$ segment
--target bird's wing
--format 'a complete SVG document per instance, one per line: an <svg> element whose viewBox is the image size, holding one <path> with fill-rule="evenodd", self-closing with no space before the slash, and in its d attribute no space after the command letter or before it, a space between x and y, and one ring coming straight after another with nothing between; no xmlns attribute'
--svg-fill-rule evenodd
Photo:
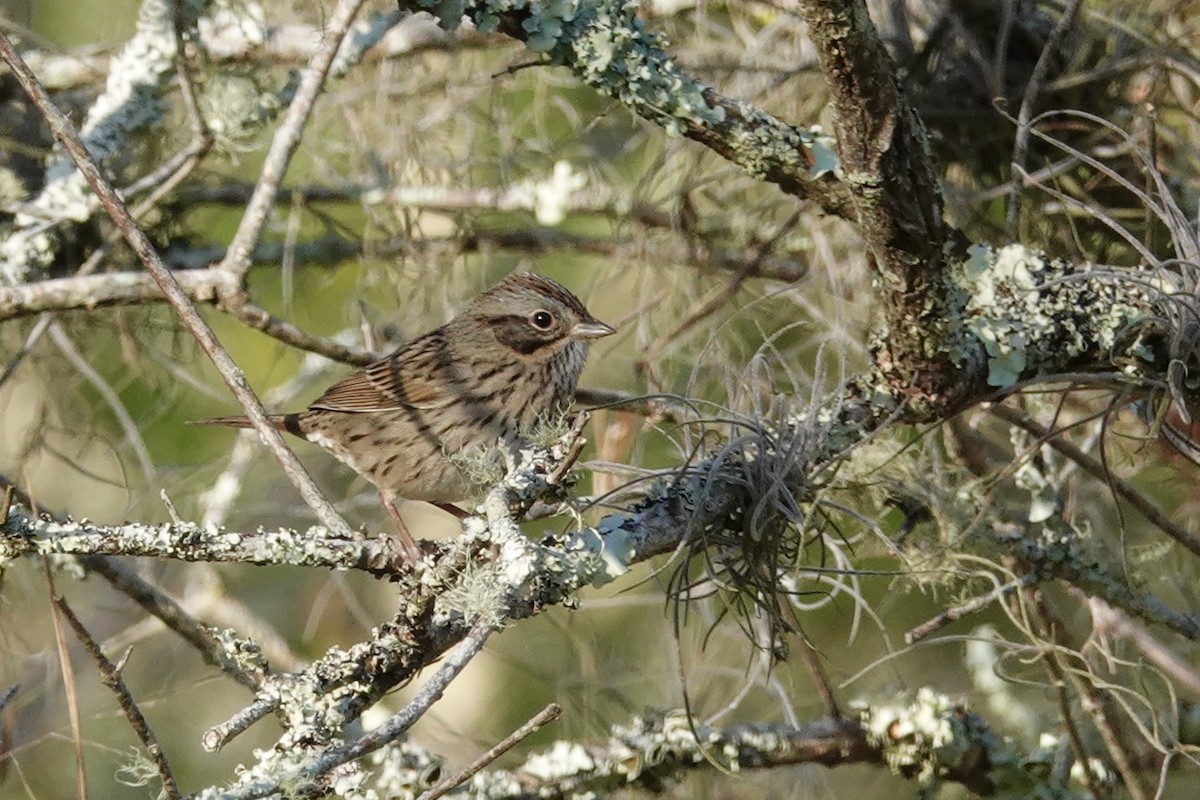
<svg viewBox="0 0 1200 800"><path fill-rule="evenodd" d="M311 404L309 408L346 412L370 412L407 409L431 410L452 404L461 393L437 366L445 351L440 329L410 343L391 355L373 363L337 382Z"/></svg>

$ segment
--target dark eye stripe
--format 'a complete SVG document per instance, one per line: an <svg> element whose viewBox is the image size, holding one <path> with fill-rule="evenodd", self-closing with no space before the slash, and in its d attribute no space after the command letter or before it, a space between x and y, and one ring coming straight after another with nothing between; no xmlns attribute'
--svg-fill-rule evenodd
<svg viewBox="0 0 1200 800"><path fill-rule="evenodd" d="M531 326L527 318L514 315L505 315L487 318L485 322L494 332L498 340L503 344L524 355L531 355L552 344L562 337L543 331L539 331Z"/></svg>

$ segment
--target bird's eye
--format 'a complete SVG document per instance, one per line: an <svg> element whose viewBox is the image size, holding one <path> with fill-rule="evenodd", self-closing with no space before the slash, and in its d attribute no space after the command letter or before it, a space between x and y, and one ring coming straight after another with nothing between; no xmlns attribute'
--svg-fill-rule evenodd
<svg viewBox="0 0 1200 800"><path fill-rule="evenodd" d="M552 326L554 322L554 316L549 312L544 310L540 310L533 313L530 318L531 324L540 330L549 330Z"/></svg>

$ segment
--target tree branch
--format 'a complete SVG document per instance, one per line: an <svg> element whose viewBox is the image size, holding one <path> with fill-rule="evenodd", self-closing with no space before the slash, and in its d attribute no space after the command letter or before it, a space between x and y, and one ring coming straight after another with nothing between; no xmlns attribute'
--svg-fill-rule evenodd
<svg viewBox="0 0 1200 800"><path fill-rule="evenodd" d="M241 403L255 428L301 495L325 525L338 535L350 539L349 527L325 498L277 431L270 424L260 402L247 384L241 371L222 347L172 273L167 267L112 186L103 175L66 118L51 101L5 35L0 32L0 54L48 123L53 134L67 152L85 179L183 322L212 361L234 395Z"/></svg>
<svg viewBox="0 0 1200 800"><path fill-rule="evenodd" d="M628 106L633 112L668 131L697 141L744 168L751 176L776 185L789 194L816 201L827 213L851 219L852 213L846 188L833 177L837 167L830 140L818 130L794 127L743 102L728 98L679 68L665 52L662 37L647 30L630 5L616 0L602 0L561 8L554 4L533 4L514 10L482 0L469 2L433 0L397 0L401 9L432 12L446 29L454 30L464 14L483 33L496 30L526 43L527 47L551 64L568 66L582 82Z"/></svg>

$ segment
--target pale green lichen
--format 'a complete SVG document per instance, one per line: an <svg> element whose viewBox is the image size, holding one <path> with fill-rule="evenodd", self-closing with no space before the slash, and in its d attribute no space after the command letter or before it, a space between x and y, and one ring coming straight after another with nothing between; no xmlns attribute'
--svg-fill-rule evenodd
<svg viewBox="0 0 1200 800"><path fill-rule="evenodd" d="M809 177L816 179L826 174L841 175L841 169L840 160L836 151L836 138L824 133L821 125L812 125L809 130L812 135L811 139L807 140L806 145L813 158L813 164L809 170Z"/></svg>
<svg viewBox="0 0 1200 800"><path fill-rule="evenodd" d="M586 750L580 744L561 741L556 742L548 749L532 756L524 763L523 771L545 782L560 780L565 777L594 770L596 764Z"/></svg>
<svg viewBox="0 0 1200 800"><path fill-rule="evenodd" d="M265 674L269 666L260 646L252 640L244 637L232 629L224 628L208 628L209 634L219 647L227 660L248 674Z"/></svg>
<svg viewBox="0 0 1200 800"><path fill-rule="evenodd" d="M744 122L732 131L730 139L735 160L753 177L764 180L774 171L781 169L798 172L806 166L804 152L811 152L814 163L810 170L810 177L816 177L827 168L839 169L831 138L820 133L819 125L807 131L782 125L778 121L747 103L737 100L736 107ZM818 145L822 154L812 152L813 145Z"/></svg>
<svg viewBox="0 0 1200 800"><path fill-rule="evenodd" d="M707 87L680 70L665 52L667 42L663 36L649 32L635 13L637 3L624 0L600 0L583 4L574 0L487 0L469 3L464 0L420 0L421 6L435 15L444 28L454 29L465 14L482 33L497 30L502 14L520 13L529 50L546 56L551 63L569 65L583 81L635 109L639 114L660 123L670 132L683 133L687 123L715 124L724 120L724 110L708 103L702 94Z"/></svg>
<svg viewBox="0 0 1200 800"><path fill-rule="evenodd" d="M455 466L466 485L467 497L475 499L488 489L503 480L505 473L505 463L502 449L498 445L470 447L460 451L445 454L450 462Z"/></svg>
<svg viewBox="0 0 1200 800"><path fill-rule="evenodd" d="M368 759L371 768L370 779L375 791L383 798L416 798L438 782L442 775L443 761L426 750L409 741L390 743L371 754ZM364 714L363 724L369 729L375 727L367 716L383 716L371 713L378 709L374 707Z"/></svg>
<svg viewBox="0 0 1200 800"><path fill-rule="evenodd" d="M709 764L734 774L749 766L761 766L777 757L794 757L797 729L784 725L738 725L722 730L699 723L682 709L648 713L625 724L614 725L608 738L585 746L563 740L532 756L513 771L491 770L474 776L463 796L479 799L514 795L563 797L577 800L611 796L638 780L649 786L682 774L685 770ZM811 739L811 733L800 733L801 739ZM515 783L521 791L511 791Z"/></svg>
<svg viewBox="0 0 1200 800"><path fill-rule="evenodd" d="M256 145L256 138L267 122L274 118L281 106L280 98L275 92L260 85L259 76L249 71L240 72L228 70L212 74L199 87L198 105L206 126L217 144L224 151L232 154L253 149Z"/></svg>
<svg viewBox="0 0 1200 800"><path fill-rule="evenodd" d="M995 249L983 244L970 247L967 259L951 265L949 272L948 297L950 307L960 309L959 325L987 351L988 385L1003 388L1011 386L1028 374L1049 374L1089 352L1106 353L1113 345L1119 331L1144 313L1135 301L1139 292L1130 283L1076 269L1072 264L1016 243ZM955 360L961 364L969 360L965 352Z"/></svg>
<svg viewBox="0 0 1200 800"><path fill-rule="evenodd" d="M437 596L435 618L442 619L453 615L465 620L479 620L493 627L499 627L506 623L505 613L508 588L499 578L494 563L478 563L469 560L456 581Z"/></svg>
<svg viewBox="0 0 1200 800"><path fill-rule="evenodd" d="M962 764L966 757L979 749L981 743L969 723L970 719L959 704L927 687L921 687L914 697L892 703L876 702L860 711L860 720L866 732L868 741L882 752L885 761L893 771L914 776L924 786L936 785L949 771Z"/></svg>
<svg viewBox="0 0 1200 800"><path fill-rule="evenodd" d="M967 328L982 341L988 354L988 385L1005 387L1014 384L1026 367L1026 329L1048 325L1052 322L1040 307L1034 271L1042 272L1045 258L1019 245L1010 245L997 252L979 245L970 249L970 256L962 266L962 276L973 288L972 295L966 306ZM1014 308L1018 313L1001 315L995 313L996 308Z"/></svg>

